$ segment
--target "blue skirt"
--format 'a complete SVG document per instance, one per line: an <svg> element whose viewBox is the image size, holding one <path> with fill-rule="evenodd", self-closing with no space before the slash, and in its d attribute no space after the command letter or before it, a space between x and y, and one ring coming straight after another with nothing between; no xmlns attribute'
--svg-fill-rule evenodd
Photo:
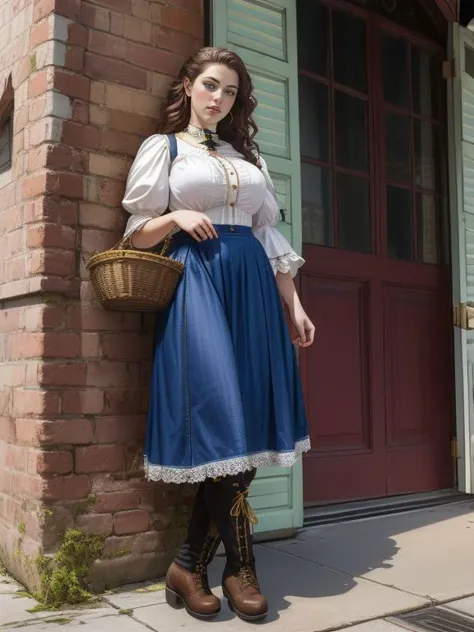
<svg viewBox="0 0 474 632"><path fill-rule="evenodd" d="M310 449L307 422L298 369L273 271L263 247L253 235L250 227L216 225L219 238L198 243L184 231L175 235L167 254L186 265L170 308L157 319L145 453L145 468L148 479L177 483L202 481L206 478L235 474L260 466L291 466L302 452Z"/></svg>

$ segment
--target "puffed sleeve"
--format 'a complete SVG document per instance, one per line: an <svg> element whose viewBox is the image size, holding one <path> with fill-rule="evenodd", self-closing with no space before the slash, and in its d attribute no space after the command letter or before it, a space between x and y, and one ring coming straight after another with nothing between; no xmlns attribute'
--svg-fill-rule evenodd
<svg viewBox="0 0 474 632"><path fill-rule="evenodd" d="M140 147L127 177L125 193L122 205L131 215L126 226L124 237L129 237L151 219L159 216L166 211L169 201L169 165L170 161L169 144L166 136L157 134L146 139Z"/></svg>
<svg viewBox="0 0 474 632"><path fill-rule="evenodd" d="M253 217L253 232L256 238L260 241L264 248L272 266L274 273L280 272L285 273L290 272L292 277L296 275L298 268L302 266L305 261L293 249L288 241L280 232L276 227L280 218L280 212L275 190L264 159L260 156L260 161L267 184L265 197L262 205L258 211Z"/></svg>

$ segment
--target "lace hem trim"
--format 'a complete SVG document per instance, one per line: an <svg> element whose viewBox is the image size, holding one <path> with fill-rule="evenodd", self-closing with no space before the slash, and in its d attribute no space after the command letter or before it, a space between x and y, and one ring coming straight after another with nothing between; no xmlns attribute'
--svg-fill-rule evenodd
<svg viewBox="0 0 474 632"><path fill-rule="evenodd" d="M285 254L278 257L273 258L269 259L274 273L280 272L283 273L291 272L294 277L299 267L301 267L305 262L303 258L302 258L294 252L290 252Z"/></svg>
<svg viewBox="0 0 474 632"><path fill-rule="evenodd" d="M291 467L300 455L310 449L310 439L308 437L297 442L293 451L289 452L274 452L268 451L221 461L208 463L191 468L175 468L151 464L145 456L144 466L147 479L153 481L162 481L166 483L197 483L206 479L238 474L255 468L272 466L283 467Z"/></svg>

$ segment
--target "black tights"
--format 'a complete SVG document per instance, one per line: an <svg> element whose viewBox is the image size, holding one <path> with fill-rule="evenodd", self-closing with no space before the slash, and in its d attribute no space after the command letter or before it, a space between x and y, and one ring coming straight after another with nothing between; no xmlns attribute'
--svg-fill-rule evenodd
<svg viewBox="0 0 474 632"><path fill-rule="evenodd" d="M256 469L246 472L214 479L208 478L199 485L190 522L188 528L187 538L181 547L175 560L179 565L191 571L195 569L198 563L207 566L213 558L221 540L223 541L227 556L228 566L231 570L237 566L235 542L235 527L231 512L238 495L247 490L255 476ZM249 555L253 564L253 558L250 544L248 545Z"/></svg>

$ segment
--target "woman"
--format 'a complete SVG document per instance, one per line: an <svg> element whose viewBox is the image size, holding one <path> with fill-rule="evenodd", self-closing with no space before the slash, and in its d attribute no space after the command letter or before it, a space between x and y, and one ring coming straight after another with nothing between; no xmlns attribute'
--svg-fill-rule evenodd
<svg viewBox="0 0 474 632"><path fill-rule="evenodd" d="M123 206L131 213L125 234L137 248L149 249L173 234L168 254L186 266L169 311L158 319L144 465L149 479L170 482L200 482L187 537L166 576L166 598L173 607L184 605L190 614L204 619L218 614L221 603L209 589L207 569L221 539L228 557L223 575L223 592L231 607L242 619L255 620L266 616L268 605L258 586L249 525L256 521L246 497L257 466L290 466L310 445L297 366L280 299L286 303L295 330L293 342L303 348L313 343L314 327L301 305L292 278L303 261L276 228L280 215L275 194L266 166L253 139L258 129L251 116L256 105L251 80L242 60L233 52L216 48L204 48L186 62L170 90L160 132L144 141L129 173ZM175 138L178 157L172 156Z"/></svg>

